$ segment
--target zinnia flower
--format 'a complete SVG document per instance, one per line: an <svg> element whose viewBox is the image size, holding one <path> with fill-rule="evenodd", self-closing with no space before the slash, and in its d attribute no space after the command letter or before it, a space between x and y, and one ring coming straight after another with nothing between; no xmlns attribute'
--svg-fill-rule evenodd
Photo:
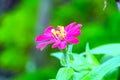
<svg viewBox="0 0 120 80"><path fill-rule="evenodd" d="M44 32L44 34L40 34L40 35L36 37L36 42L40 42L39 43L36 47L36 48L40 48L40 50L43 50L48 44L52 44L53 42L52 48L54 48L58 47L60 49L65 49L67 45L67 43L76 44L78 44L79 41L76 37L80 35L81 33L80 28L83 26L80 24L76 24L76 22L74 22L68 25L64 28L63 26L58 26L56 29L52 26L47 27Z"/></svg>

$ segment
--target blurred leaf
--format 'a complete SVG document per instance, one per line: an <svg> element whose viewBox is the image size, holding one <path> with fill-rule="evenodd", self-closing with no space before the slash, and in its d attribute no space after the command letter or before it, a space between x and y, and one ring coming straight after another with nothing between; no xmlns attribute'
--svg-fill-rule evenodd
<svg viewBox="0 0 120 80"><path fill-rule="evenodd" d="M114 37L112 38L116 40L117 39L119 39L120 41L120 35L118 34L119 32L120 27L119 26L120 16L119 12L117 12L113 14L110 14L109 19L105 22L107 22L107 25L105 26L109 26L109 32L113 34L109 34L110 37ZM110 8L110 10L111 10L111 9Z"/></svg>
<svg viewBox="0 0 120 80"><path fill-rule="evenodd" d="M115 57L105 62L91 71L91 72L81 79L82 80L100 80L108 73L114 69L120 66L120 56L116 56L118 57Z"/></svg>
<svg viewBox="0 0 120 80"><path fill-rule="evenodd" d="M79 72L74 72L73 80L79 80L84 76L90 72L88 71L84 70Z"/></svg>
<svg viewBox="0 0 120 80"><path fill-rule="evenodd" d="M10 80L47 80L51 78L55 77L56 74L55 74L57 70L56 68L51 68L49 65L48 67L40 68L42 69L37 69L37 71L29 73L23 73L19 75L16 77L15 77L12 79Z"/></svg>
<svg viewBox="0 0 120 80"><path fill-rule="evenodd" d="M8 50L4 51L0 57L1 66L6 67L8 67L8 69L14 69L15 68L19 70L19 69L24 68L28 58L26 55L22 54L19 54L21 53L16 50L12 49L6 49ZM18 67L18 65L19 65L19 66Z"/></svg>
<svg viewBox="0 0 120 80"><path fill-rule="evenodd" d="M112 56L115 56L120 55L120 43L116 43L112 44L108 44L97 47L93 49L91 49L91 53L96 54L104 54Z"/></svg>
<svg viewBox="0 0 120 80"><path fill-rule="evenodd" d="M57 75L56 79L59 80L72 80L73 74L74 72L72 68L69 68L65 67L67 68L63 67L65 68L60 68L57 74Z"/></svg>
<svg viewBox="0 0 120 80"><path fill-rule="evenodd" d="M80 43L76 45L73 46L73 52L78 52L79 53L85 50L85 48L84 48L86 44L86 42L88 42L93 45L90 46L94 47L95 45L95 47L101 44L105 43L106 38L109 36L107 35L103 25L104 24L100 23L93 21L93 22L81 24L83 25L82 30L82 34L78 37L80 41ZM105 40L100 40L104 38Z"/></svg>
<svg viewBox="0 0 120 80"><path fill-rule="evenodd" d="M119 72L118 69L114 69L112 70L107 74L104 76L104 80L117 80Z"/></svg>

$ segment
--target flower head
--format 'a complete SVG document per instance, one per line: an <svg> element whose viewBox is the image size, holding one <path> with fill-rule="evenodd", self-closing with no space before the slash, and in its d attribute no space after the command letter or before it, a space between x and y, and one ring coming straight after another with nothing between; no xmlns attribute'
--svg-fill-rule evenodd
<svg viewBox="0 0 120 80"><path fill-rule="evenodd" d="M76 22L74 22L70 24L65 27L63 26L58 26L56 29L52 26L47 27L44 33L45 34L40 34L40 35L36 37L36 42L40 42L39 43L36 47L36 48L40 48L42 51L48 44L52 44L53 42L52 48L54 48L59 47L57 48L62 49L66 48L68 42L69 43L74 44L78 44L79 41L76 37L80 35L81 33L80 28L83 26L80 24L76 24Z"/></svg>

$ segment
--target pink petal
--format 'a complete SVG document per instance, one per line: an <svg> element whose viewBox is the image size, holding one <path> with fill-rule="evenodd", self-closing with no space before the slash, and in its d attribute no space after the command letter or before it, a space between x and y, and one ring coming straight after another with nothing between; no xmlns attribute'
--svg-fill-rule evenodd
<svg viewBox="0 0 120 80"><path fill-rule="evenodd" d="M61 42L55 42L52 46L52 48L56 48L60 43Z"/></svg>
<svg viewBox="0 0 120 80"><path fill-rule="evenodd" d="M81 31L79 30L77 30L73 32L68 32L67 35L67 37L75 37L80 35L81 33Z"/></svg>
<svg viewBox="0 0 120 80"><path fill-rule="evenodd" d="M51 36L51 30L55 28L52 26L50 26L46 28L44 34L50 36Z"/></svg>
<svg viewBox="0 0 120 80"><path fill-rule="evenodd" d="M65 28L65 29L67 33L67 37L75 37L80 35L81 33L80 28L83 26L81 24L77 24L74 22L72 23Z"/></svg>
<svg viewBox="0 0 120 80"><path fill-rule="evenodd" d="M65 27L65 29L68 33L69 29L70 31L72 27L76 25L76 22L74 22L70 24Z"/></svg>
<svg viewBox="0 0 120 80"><path fill-rule="evenodd" d="M65 49L67 45L67 42L65 41L64 41L60 42L60 44L58 46L59 49Z"/></svg>
<svg viewBox="0 0 120 80"><path fill-rule="evenodd" d="M36 48L40 48L41 52L48 44L46 43L39 43L36 47Z"/></svg>
<svg viewBox="0 0 120 80"><path fill-rule="evenodd" d="M45 42L39 43L36 47L36 48L40 48L41 51L49 44L53 43L53 41L47 41L49 42Z"/></svg>
<svg viewBox="0 0 120 80"><path fill-rule="evenodd" d="M70 31L74 31L73 32L77 30L81 30L79 29L83 26L80 24L76 24L78 25L74 25L71 29Z"/></svg>
<svg viewBox="0 0 120 80"><path fill-rule="evenodd" d="M49 40L51 37L50 36L41 34L42 35L37 36L36 38L36 42L44 41L45 40Z"/></svg>
<svg viewBox="0 0 120 80"><path fill-rule="evenodd" d="M78 25L75 25L67 31L67 34L72 34L78 32L80 33L80 28L83 26L80 24L76 24Z"/></svg>
<svg viewBox="0 0 120 80"><path fill-rule="evenodd" d="M52 49L53 48L59 47L57 48L62 49L66 48L67 44L67 42L65 41L61 41L63 42L57 42L52 45Z"/></svg>
<svg viewBox="0 0 120 80"><path fill-rule="evenodd" d="M74 27L79 28L83 27L82 26L82 24L78 24Z"/></svg>
<svg viewBox="0 0 120 80"><path fill-rule="evenodd" d="M67 41L70 43L74 44L78 44L79 42L79 40L77 38L73 37L68 37L70 38L66 38L66 42Z"/></svg>
<svg viewBox="0 0 120 80"><path fill-rule="evenodd" d="M81 24L80 24L78 24L74 26L70 31L71 33L77 31L78 29L79 31L82 26Z"/></svg>

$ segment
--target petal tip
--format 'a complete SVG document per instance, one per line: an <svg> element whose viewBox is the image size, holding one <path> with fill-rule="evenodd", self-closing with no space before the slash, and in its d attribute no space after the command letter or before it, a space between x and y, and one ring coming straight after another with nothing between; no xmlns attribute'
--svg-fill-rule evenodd
<svg viewBox="0 0 120 80"><path fill-rule="evenodd" d="M79 23L80 27L80 28L84 25L80 24Z"/></svg>

